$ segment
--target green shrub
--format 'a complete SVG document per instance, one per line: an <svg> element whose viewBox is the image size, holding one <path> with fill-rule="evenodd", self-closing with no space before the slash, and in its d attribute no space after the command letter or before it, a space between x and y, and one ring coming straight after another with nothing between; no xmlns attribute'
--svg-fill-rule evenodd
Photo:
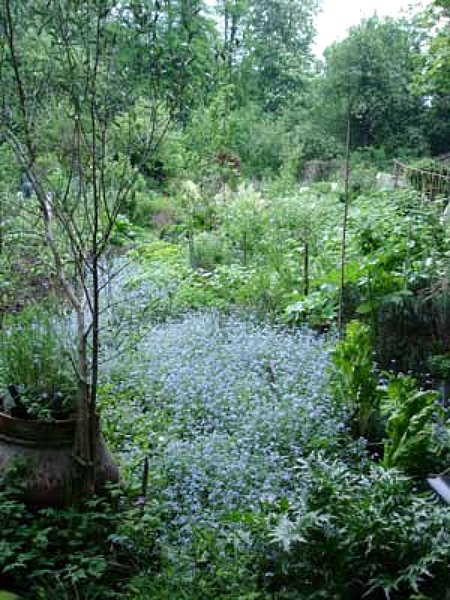
<svg viewBox="0 0 450 600"><path fill-rule="evenodd" d="M160 232L169 227L180 218L180 209L174 199L156 192L149 190L145 190L135 195L131 217L132 221L138 225L155 229Z"/></svg>
<svg viewBox="0 0 450 600"><path fill-rule="evenodd" d="M196 234L193 243L193 255L192 260L195 267L210 271L214 270L216 266L227 263L230 258L230 250L225 240L215 233L206 231Z"/></svg>
<svg viewBox="0 0 450 600"><path fill-rule="evenodd" d="M388 156L384 147L367 146L365 147L361 147L353 150L351 157L351 169L361 167L365 168L369 167L384 171L392 169L392 159Z"/></svg>

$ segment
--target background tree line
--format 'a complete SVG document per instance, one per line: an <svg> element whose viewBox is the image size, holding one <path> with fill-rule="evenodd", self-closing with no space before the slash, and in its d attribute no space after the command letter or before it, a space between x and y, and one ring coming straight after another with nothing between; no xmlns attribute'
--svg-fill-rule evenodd
<svg viewBox="0 0 450 600"><path fill-rule="evenodd" d="M335 43L326 50L323 61L313 57L314 19L320 7L318 0L217 0L211 3L200 0L131 0L127 2L97 2L109 12L110 34L123 42L120 55L114 55L115 74L108 82L109 105L123 103L122 112L132 111L138 101L150 96L164 104L170 127L165 144L138 167L143 176L160 183L183 170L201 177L204 171L216 168L216 156L223 152L238 156L243 174L259 178L284 172L297 178L307 160L341 157L347 120L351 120L352 148L377 147L379 157L437 155L450 150L448 117L450 86L448 72L449 8L447 0L437 0L427 11L399 19L372 17L351 28L346 39ZM36 98L44 89L37 80L37 73L46 74L45 89L54 99L71 85L77 74L60 68L56 49L59 44L51 40L50 22L61 9L60 3L31 1L15 6L20 29L21 59L30 65L26 76L33 84ZM66 29L66 46L78 47L72 32L74 20L82 16L82 3L71 2ZM129 145L127 155L132 167L137 166L140 149ZM61 107L56 105L55 129L64 128ZM4 61L2 77L7 90L9 76ZM125 81L133 95L121 98Z"/></svg>

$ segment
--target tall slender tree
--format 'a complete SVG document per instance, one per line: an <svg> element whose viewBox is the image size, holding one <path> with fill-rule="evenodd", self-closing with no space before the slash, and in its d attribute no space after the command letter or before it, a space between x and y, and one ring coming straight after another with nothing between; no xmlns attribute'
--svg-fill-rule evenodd
<svg viewBox="0 0 450 600"><path fill-rule="evenodd" d="M136 53L152 34L159 8L151 3L139 13L145 27L130 27L130 11L120 3L109 0L91 0L84 2L65 0L49 3L43 0L26 3L1 0L0 8L1 30L1 96L0 135L15 155L18 164L32 185L46 241L60 285L77 316L78 350L76 373L78 385L77 425L74 446L74 492L80 496L94 493L95 485L97 424L96 406L101 344L101 294L105 284L102 263L117 218L136 181L140 164L131 165L129 157L135 147L139 148L139 161L145 162L161 141L168 123L169 106L159 98L156 73L135 72L129 66L137 64ZM136 111L145 106L149 129L136 135ZM116 139L128 140L124 152L117 152Z"/></svg>

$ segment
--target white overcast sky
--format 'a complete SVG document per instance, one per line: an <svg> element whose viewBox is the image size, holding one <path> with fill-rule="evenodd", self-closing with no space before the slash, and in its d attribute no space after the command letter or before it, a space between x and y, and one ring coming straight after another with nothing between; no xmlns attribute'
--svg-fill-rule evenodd
<svg viewBox="0 0 450 600"><path fill-rule="evenodd" d="M376 12L380 17L385 16L399 16L403 10L407 10L410 4L422 6L430 3L426 0L409 2L408 0L322 0L322 11L317 18L316 25L317 34L315 48L315 53L319 58L322 54L324 49L335 41L344 39L347 31L349 27L358 23L362 18L371 16Z"/></svg>

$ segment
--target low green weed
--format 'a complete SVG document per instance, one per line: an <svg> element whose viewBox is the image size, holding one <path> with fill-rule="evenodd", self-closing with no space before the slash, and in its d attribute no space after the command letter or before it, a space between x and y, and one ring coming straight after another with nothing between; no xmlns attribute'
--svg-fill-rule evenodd
<svg viewBox="0 0 450 600"><path fill-rule="evenodd" d="M0 544L0 581L12 589L16 590L24 600L44 600L51 598L90 600L96 599L123 598L130 578L140 570L145 553L145 565L148 570L156 560L154 555L158 512L132 503L132 499L127 498L117 489L111 490L112 496L91 498L81 505L58 509L51 508L35 510L26 507L22 501L20 487L16 483L20 478L20 471L8 473L8 481L1 482L0 493L0 526L2 533Z"/></svg>

